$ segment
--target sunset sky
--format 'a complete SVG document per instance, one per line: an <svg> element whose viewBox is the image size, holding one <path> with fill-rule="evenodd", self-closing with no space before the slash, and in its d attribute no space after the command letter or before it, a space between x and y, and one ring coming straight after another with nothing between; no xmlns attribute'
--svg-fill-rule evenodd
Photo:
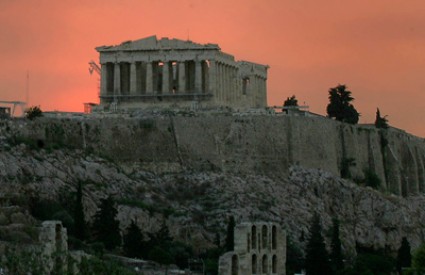
<svg viewBox="0 0 425 275"><path fill-rule="evenodd" d="M269 65L268 92L268 105L281 105L287 97L295 94L301 104L309 105L312 112L325 114L329 88L345 83L353 94L355 107L361 114L360 123L373 123L377 106L389 118L389 124L425 138L425 0L174 0L0 0L0 100L25 100L26 75L29 71L29 105L40 105L43 110L83 111L83 102L97 102L97 77L88 73L88 62L92 59L98 62L99 55L94 48L103 45L112 45L149 36L189 39L198 43L218 43L223 51L234 55L237 60L246 60Z"/></svg>

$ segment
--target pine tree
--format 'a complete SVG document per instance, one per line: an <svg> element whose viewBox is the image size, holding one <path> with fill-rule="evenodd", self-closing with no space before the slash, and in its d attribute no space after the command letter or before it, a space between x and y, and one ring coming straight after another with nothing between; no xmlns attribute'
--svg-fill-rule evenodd
<svg viewBox="0 0 425 275"><path fill-rule="evenodd" d="M325 246L324 239L322 235L322 229L320 223L320 219L317 213L313 217L312 223L310 229L310 234L306 249L306 258L305 262L306 272L307 275L317 275L330 274L332 273L330 264L329 259L328 253Z"/></svg>
<svg viewBox="0 0 425 275"><path fill-rule="evenodd" d="M377 128L387 129L389 127L388 122L387 116L381 117L380 111L378 107L377 109L376 113L375 126Z"/></svg>
<svg viewBox="0 0 425 275"><path fill-rule="evenodd" d="M101 204L99 209L96 213L94 217L93 227L94 235L95 240L103 243L107 249L112 249L121 244L121 237L119 229L119 222L120 221L116 220L117 211L115 207L113 199L110 197L101 200Z"/></svg>
<svg viewBox="0 0 425 275"><path fill-rule="evenodd" d="M403 236L401 245L398 251L397 258L397 269L400 274L403 267L410 267L411 265L412 258L411 253L411 248L409 243L406 237L404 237Z"/></svg>
<svg viewBox="0 0 425 275"><path fill-rule="evenodd" d="M338 86L329 90L329 99L330 103L327 106L327 113L329 117L334 118L339 121L340 121L352 124L357 124L359 119L360 115L351 103L355 99L351 95L351 91L348 91L345 85L338 85Z"/></svg>
<svg viewBox="0 0 425 275"><path fill-rule="evenodd" d="M87 235L87 229L82 201L83 194L82 190L83 186L82 187L82 182L79 182L78 185L76 195L76 199L74 209L74 220L75 236L79 239L84 241Z"/></svg>
<svg viewBox="0 0 425 275"><path fill-rule="evenodd" d="M232 215L229 219L227 227L227 233L225 243L225 247L226 251L233 251L234 249L234 236L235 220L233 216Z"/></svg>
<svg viewBox="0 0 425 275"><path fill-rule="evenodd" d="M334 271L339 271L343 269L343 261L341 247L341 243L339 235L339 220L335 218L333 220L332 232L331 249L330 258L332 267Z"/></svg>
<svg viewBox="0 0 425 275"><path fill-rule="evenodd" d="M127 233L123 236L123 246L124 254L128 257L134 257L132 258L140 257L143 246L143 235L140 229L134 220L132 220L131 223L127 229Z"/></svg>

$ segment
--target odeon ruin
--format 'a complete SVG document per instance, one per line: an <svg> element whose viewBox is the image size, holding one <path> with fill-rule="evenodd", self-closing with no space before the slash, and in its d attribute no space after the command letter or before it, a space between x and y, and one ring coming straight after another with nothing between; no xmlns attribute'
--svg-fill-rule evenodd
<svg viewBox="0 0 425 275"><path fill-rule="evenodd" d="M165 38L159 39L154 35L140 40L124 42L115 46L102 46L95 48L100 54L101 73L100 94L100 109L117 108L127 110L150 107L176 107L207 108L228 107L236 110L241 109L263 108L267 106L267 74L268 66L245 61L236 61L233 55L222 52L218 44L200 44L189 41Z"/></svg>
<svg viewBox="0 0 425 275"><path fill-rule="evenodd" d="M285 232L278 224L265 222L250 223L246 222L236 226L234 232L234 250L226 253L219 258L219 275L237 275L260 274L272 274L285 275L286 255L286 236Z"/></svg>

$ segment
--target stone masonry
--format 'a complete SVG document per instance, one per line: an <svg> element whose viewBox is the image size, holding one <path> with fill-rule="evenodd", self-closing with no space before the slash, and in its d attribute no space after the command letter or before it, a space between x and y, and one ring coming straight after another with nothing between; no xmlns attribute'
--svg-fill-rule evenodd
<svg viewBox="0 0 425 275"><path fill-rule="evenodd" d="M286 234L278 224L274 223L259 222L255 223L250 223L246 222L236 226L234 232L234 250L226 253L219 258L219 275L271 274L285 275L286 251Z"/></svg>
<svg viewBox="0 0 425 275"><path fill-rule="evenodd" d="M205 108L228 107L238 109L262 108L267 106L266 90L267 72L268 66L245 61L235 61L234 57L221 51L220 47L216 44L199 44L183 40L163 38L158 40L156 36L153 36L134 41L127 41L115 46L100 46L95 49L100 53L101 73L100 109L116 108L129 110L146 107L196 107Z"/></svg>

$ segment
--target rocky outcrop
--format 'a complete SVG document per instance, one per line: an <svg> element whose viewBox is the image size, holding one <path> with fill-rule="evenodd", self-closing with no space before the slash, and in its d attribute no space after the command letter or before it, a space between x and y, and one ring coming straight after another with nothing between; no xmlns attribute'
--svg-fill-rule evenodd
<svg viewBox="0 0 425 275"><path fill-rule="evenodd" d="M143 114L136 117L121 116L62 118L46 118L29 121L3 123L4 136L17 142L32 141L34 147L49 148L74 148L97 154L117 162L155 172L175 172L187 169L193 169L199 171L217 171L239 174L261 174L271 176L287 176L290 165L295 165L326 170L339 176L345 161L352 160L357 165L349 167L350 173L355 180L365 179L365 171L372 171L382 180L381 191L387 191L399 195L417 194L425 192L425 140L396 129L380 130L370 126L350 125L319 117L297 117L289 116L225 114L178 114L174 113L156 114Z"/></svg>
<svg viewBox="0 0 425 275"><path fill-rule="evenodd" d="M307 238L310 221L314 212L320 213L325 230L330 229L332 218L336 217L340 220L344 251L354 255L356 243L377 248L386 247L394 251L399 247L402 236L406 236L414 248L424 241L425 199L422 194L424 190L424 151L423 140L394 129L382 131L364 126L351 126L320 118L297 117L209 115L201 116L166 115L131 117L111 117L47 118L34 120L1 121L0 156L0 192L8 195L8 200L25 202L22 198L39 197L50 199L66 198L74 193L79 182L83 183L84 207L88 220L95 214L100 199L110 195L118 202L119 219L123 230L133 218L145 232L155 232L166 219L174 237L192 244L196 252L212 246L216 231L224 236L225 222L231 214L238 222L263 220L280 223L295 243L303 247ZM365 169L371 169L382 181L380 192L362 185ZM356 166L348 167L352 176L360 185L339 177L343 160L355 159Z"/></svg>

